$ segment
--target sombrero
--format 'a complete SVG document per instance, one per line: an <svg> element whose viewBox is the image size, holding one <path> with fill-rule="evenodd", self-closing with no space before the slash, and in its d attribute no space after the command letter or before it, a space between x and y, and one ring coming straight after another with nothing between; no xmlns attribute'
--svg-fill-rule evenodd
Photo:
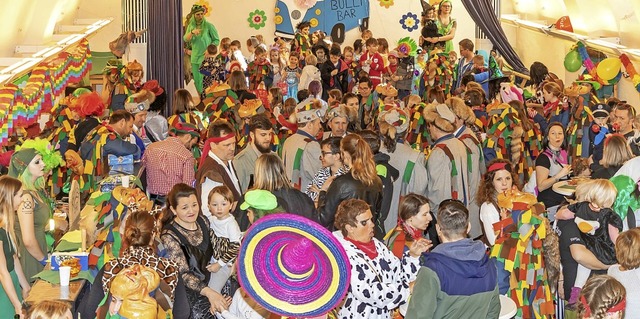
<svg viewBox="0 0 640 319"><path fill-rule="evenodd" d="M347 255L339 242L328 230L316 223L303 217L291 214L272 214L261 218L245 233L238 259L238 281L247 294L267 310L278 315L292 317L316 317L326 314L338 305L348 291L351 269Z"/></svg>

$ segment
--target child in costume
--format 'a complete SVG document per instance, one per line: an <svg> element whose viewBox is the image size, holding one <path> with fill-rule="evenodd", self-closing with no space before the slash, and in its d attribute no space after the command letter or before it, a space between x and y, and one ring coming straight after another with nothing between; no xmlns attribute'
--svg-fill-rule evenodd
<svg viewBox="0 0 640 319"><path fill-rule="evenodd" d="M200 66L199 72L203 75L203 91L200 95L200 99L203 100L206 94L206 90L215 82L221 81L220 74L224 74L224 68L221 59L216 58L218 51L217 47L213 44L210 44L205 52L205 56Z"/></svg>
<svg viewBox="0 0 640 319"><path fill-rule="evenodd" d="M583 157L587 157L592 156L593 162L598 164L603 157L604 143L607 134L611 131L608 122L610 110L609 105L600 103L596 105L592 111L592 115L593 119L589 125L583 127L582 143Z"/></svg>
<svg viewBox="0 0 640 319"><path fill-rule="evenodd" d="M209 193L209 198L208 205L210 213L209 219L211 228L218 237L228 238L230 242L235 242L239 244L242 237L242 233L233 215L231 215L231 211L235 209L236 204L233 194L228 187L223 185L213 188ZM233 262L237 256L233 256L230 262L225 262L212 257L211 262L207 267L211 274L208 286L215 291L220 292L231 274L233 268Z"/></svg>
<svg viewBox="0 0 640 319"><path fill-rule="evenodd" d="M299 88L308 90L311 82L315 80L321 83L321 74L320 70L316 66L318 61L315 55L309 53L305 58L305 65L301 72L300 80L299 84Z"/></svg>
<svg viewBox="0 0 640 319"><path fill-rule="evenodd" d="M579 184L576 189L576 198L578 202L558 211L555 219L573 219L580 230L583 243L596 257L599 261L606 265L611 265L617 263L615 252L615 242L623 227L621 218L611 208L617 196L617 191L615 186L611 181L603 179L594 179ZM577 302L580 291L589 277L591 270L578 264L576 279L569 300L569 305Z"/></svg>
<svg viewBox="0 0 640 319"><path fill-rule="evenodd" d="M542 94L545 102L542 106L542 114L537 110L533 108L529 108L528 111L529 116L540 126L541 131L545 132L550 122L560 122L564 128L567 128L569 119L568 105L564 104L562 100L563 96L563 89L561 85L554 81L546 81L542 86Z"/></svg>
<svg viewBox="0 0 640 319"><path fill-rule="evenodd" d="M287 91L286 98L291 98L296 99L298 91L298 86L300 82L300 78L303 70L299 66L299 56L295 54L291 54L289 57L289 61L288 65L284 67L283 71L283 75L284 81L287 85Z"/></svg>
<svg viewBox="0 0 640 319"><path fill-rule="evenodd" d="M359 62L362 69L364 71L368 74L370 79L372 83L372 89L375 89L382 81L382 74L384 70L384 61L382 56L378 52L378 41L374 38L370 38L365 42L367 50L360 58Z"/></svg>
<svg viewBox="0 0 640 319"><path fill-rule="evenodd" d="M407 37L399 40L395 50L397 53L397 66L395 71L393 72L392 79L394 85L398 90L398 99L402 100L411 93L412 81L414 76L415 66L415 58L418 47L414 40Z"/></svg>
<svg viewBox="0 0 640 319"><path fill-rule="evenodd" d="M272 67L273 71L273 81L272 86L279 86L283 80L283 76L284 72L283 71L287 64L281 55L280 48L276 45L270 47L269 54L269 61Z"/></svg>
<svg viewBox="0 0 640 319"><path fill-rule="evenodd" d="M259 89L260 84L264 84L266 89L270 88L273 82L274 75L272 66L267 59L267 54L265 49L259 46L255 49L255 61L249 63L247 70L249 78L249 90L251 91Z"/></svg>
<svg viewBox="0 0 640 319"><path fill-rule="evenodd" d="M291 51L290 49L291 54L297 54L303 60L310 52L311 47L309 35L309 30L311 25L309 21L301 21L296 27L297 31L291 44Z"/></svg>

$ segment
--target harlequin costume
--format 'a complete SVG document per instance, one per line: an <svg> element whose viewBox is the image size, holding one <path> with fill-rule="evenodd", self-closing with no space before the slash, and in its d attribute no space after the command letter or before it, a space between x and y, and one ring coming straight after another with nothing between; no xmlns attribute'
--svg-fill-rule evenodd
<svg viewBox="0 0 640 319"><path fill-rule="evenodd" d="M252 91L259 89L260 84L264 84L265 88L268 90L271 86L273 82L273 69L269 61L265 59L262 63L261 63L256 60L250 63L247 68L247 72L249 77L249 90Z"/></svg>
<svg viewBox="0 0 640 319"><path fill-rule="evenodd" d="M298 31L295 35L292 44L291 53L297 53L300 58L298 59L301 61L304 61L304 57L310 52L311 47L310 42L309 35L305 35Z"/></svg>
<svg viewBox="0 0 640 319"><path fill-rule="evenodd" d="M566 102L569 106L569 122L566 131L568 144L567 149L569 156L569 162L572 163L574 158L582 157L586 154L582 147L584 128L592 122L593 120L591 109L585 105L583 95L589 93L589 89L584 86L574 84L563 91L566 98Z"/></svg>
<svg viewBox="0 0 640 319"><path fill-rule="evenodd" d="M422 79L425 89L423 93L423 100L427 98L427 94L430 88L436 88L443 92L447 98L451 93L451 89L453 84L453 68L448 60L448 56L444 54L439 53L436 54L428 60L422 74Z"/></svg>
<svg viewBox="0 0 640 319"><path fill-rule="evenodd" d="M538 202L533 194L516 192L498 194L498 206L505 209L509 212L508 217L493 225L498 234L495 244L491 250L491 256L498 260L497 266L502 267L510 273L510 287L507 294L516 304L518 310L515 318L555 318L555 310L552 292L549 286L547 274L545 270L546 262L542 251L544 239L553 231L544 217L545 211L544 205Z"/></svg>
<svg viewBox="0 0 640 319"><path fill-rule="evenodd" d="M423 112L427 104L422 102L414 103L409 102L407 106L410 111L410 121L406 139L406 142L410 145L412 149L416 150L428 156L430 150L431 140L425 119L424 120ZM420 98L416 95L412 95L409 100L416 99L420 102Z"/></svg>
<svg viewBox="0 0 640 319"><path fill-rule="evenodd" d="M521 183L528 181L535 168L535 159L542 151L541 141L542 135L536 125L532 125L531 129L525 131L521 121L518 116L518 112L511 106L505 103L497 105L492 105L487 108L490 118L486 131L487 137L483 142L483 149L486 163L495 158L507 159L512 162L519 177Z"/></svg>
<svg viewBox="0 0 640 319"><path fill-rule="evenodd" d="M80 150L80 155L84 163L84 171L79 181L80 191L90 193L96 190L98 182L109 173L108 162L108 155L123 156L132 155L139 153L139 149L136 145L123 140L108 124L101 124L90 132L82 143Z"/></svg>

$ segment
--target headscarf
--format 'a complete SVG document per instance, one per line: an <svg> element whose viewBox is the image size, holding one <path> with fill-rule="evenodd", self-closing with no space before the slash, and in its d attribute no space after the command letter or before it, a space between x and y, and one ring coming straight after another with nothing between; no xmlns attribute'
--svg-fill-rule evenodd
<svg viewBox="0 0 640 319"><path fill-rule="evenodd" d="M8 172L8 175L14 178L19 178L24 172L30 163L37 154L36 150L32 148L24 148L18 151L17 151L12 155L10 164Z"/></svg>

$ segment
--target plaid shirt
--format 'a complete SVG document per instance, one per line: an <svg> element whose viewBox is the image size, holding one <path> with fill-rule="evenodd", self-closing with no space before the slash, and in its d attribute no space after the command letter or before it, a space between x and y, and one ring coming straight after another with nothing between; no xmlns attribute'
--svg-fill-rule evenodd
<svg viewBox="0 0 640 319"><path fill-rule="evenodd" d="M144 154L142 161L147 173L147 190L150 194L163 195L167 195L171 189L175 184L182 183L193 186L195 181L195 160L192 154L180 141L177 137L168 137L166 140L153 143L149 145Z"/></svg>

